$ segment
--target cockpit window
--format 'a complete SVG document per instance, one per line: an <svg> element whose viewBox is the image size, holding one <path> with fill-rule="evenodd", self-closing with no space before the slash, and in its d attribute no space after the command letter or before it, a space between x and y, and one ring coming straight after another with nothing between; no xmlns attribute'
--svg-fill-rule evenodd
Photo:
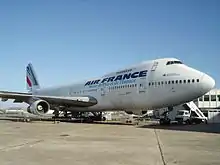
<svg viewBox="0 0 220 165"><path fill-rule="evenodd" d="M168 61L166 65L179 64L184 64L180 61Z"/></svg>

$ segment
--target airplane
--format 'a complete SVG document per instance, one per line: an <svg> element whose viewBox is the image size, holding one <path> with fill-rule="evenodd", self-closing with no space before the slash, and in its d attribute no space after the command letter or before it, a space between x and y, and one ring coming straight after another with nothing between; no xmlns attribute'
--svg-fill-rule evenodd
<svg viewBox="0 0 220 165"><path fill-rule="evenodd" d="M144 61L115 71L96 78L92 78L78 83L72 83L65 85L57 86L53 87L41 88L35 72L31 63L28 64L26 68L26 83L28 92L23 92L0 91L0 96L4 102L10 99L14 99L14 102L25 102L30 105L28 107L28 112L33 114L42 115L46 113L51 109L55 110L55 116L58 117L60 111L73 113L86 112L120 111L134 112L134 114L140 114L140 111L150 109L150 110L159 108L168 107L172 108L174 106L185 103L200 97L215 87L215 80L207 74L188 66L176 58L157 58L159 59Z"/></svg>

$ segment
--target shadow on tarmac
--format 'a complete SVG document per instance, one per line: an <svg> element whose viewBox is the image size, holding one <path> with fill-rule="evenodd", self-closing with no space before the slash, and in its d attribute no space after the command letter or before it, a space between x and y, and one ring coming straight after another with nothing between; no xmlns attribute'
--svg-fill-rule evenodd
<svg viewBox="0 0 220 165"><path fill-rule="evenodd" d="M98 124L113 125L132 125L130 126L134 125L131 123L127 123L116 121L102 121L104 122L100 121L94 121L92 122L79 120L75 120L61 119L57 120L51 119L37 119L31 118L29 122L40 121L53 122L57 121L55 122L71 123L75 123L88 124ZM5 121L20 122L24 122L24 118L20 118L4 117L0 117L0 121Z"/></svg>
<svg viewBox="0 0 220 165"><path fill-rule="evenodd" d="M142 128L155 129L166 130L181 131L196 132L211 133L215 133L219 134L220 132L220 123L212 124L207 124L201 123L203 124L189 125L164 125L164 126L157 124L151 124L140 126L138 126L138 128Z"/></svg>
<svg viewBox="0 0 220 165"><path fill-rule="evenodd" d="M179 131L198 132L209 133L213 133L220 134L220 123L212 124L207 124L201 123L203 124L187 125L176 125L178 124L166 125L162 126L155 122L153 123L150 122L150 123L142 125L136 125L136 128L142 128L153 129L168 130ZM116 125L121 125L134 126L134 124L130 123L125 123L116 121L114 122L110 121L112 122L83 122L79 120L71 121L73 120L59 120L59 122L74 123L93 124L97 124ZM21 119L9 118L0 118L0 120L8 120L16 122L21 121L22 121ZM54 120L47 120L43 120L40 121L52 121ZM32 120L29 122L34 121L38 121L40 120Z"/></svg>
<svg viewBox="0 0 220 165"><path fill-rule="evenodd" d="M66 120L61 121L60 122L75 123L79 123L92 124L96 124L111 125L131 125L131 126L134 124L130 123L126 123L115 121L116 122L109 121L111 122L106 121L102 122L102 121L86 122L82 122L79 120L72 121Z"/></svg>

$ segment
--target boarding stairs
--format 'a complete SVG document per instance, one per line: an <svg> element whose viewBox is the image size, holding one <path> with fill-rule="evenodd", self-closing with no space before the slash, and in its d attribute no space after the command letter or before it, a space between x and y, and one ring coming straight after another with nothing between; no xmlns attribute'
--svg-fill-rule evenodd
<svg viewBox="0 0 220 165"><path fill-rule="evenodd" d="M197 106L193 101L191 101L189 102L184 104L185 107L188 107L186 108L190 110L190 114L194 113L193 112L198 116L196 117L203 120L207 120L207 118L203 113Z"/></svg>

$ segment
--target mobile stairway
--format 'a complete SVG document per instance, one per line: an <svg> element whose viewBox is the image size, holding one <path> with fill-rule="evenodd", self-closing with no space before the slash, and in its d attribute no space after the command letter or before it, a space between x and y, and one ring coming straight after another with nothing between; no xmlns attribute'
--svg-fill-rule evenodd
<svg viewBox="0 0 220 165"><path fill-rule="evenodd" d="M187 110L189 110L190 114L190 116L191 120L196 122L197 123L203 122L207 122L207 118L203 113L197 106L193 101L190 101L190 102L183 104L183 107Z"/></svg>
<svg viewBox="0 0 220 165"><path fill-rule="evenodd" d="M166 125L171 123L175 123L178 122L179 124L181 123L194 124L192 123L198 124L203 122L207 123L207 118L203 113L197 106L193 101L191 101L186 103L185 103L181 105L173 107L173 110L167 110L163 112L160 116L160 124L162 125Z"/></svg>

